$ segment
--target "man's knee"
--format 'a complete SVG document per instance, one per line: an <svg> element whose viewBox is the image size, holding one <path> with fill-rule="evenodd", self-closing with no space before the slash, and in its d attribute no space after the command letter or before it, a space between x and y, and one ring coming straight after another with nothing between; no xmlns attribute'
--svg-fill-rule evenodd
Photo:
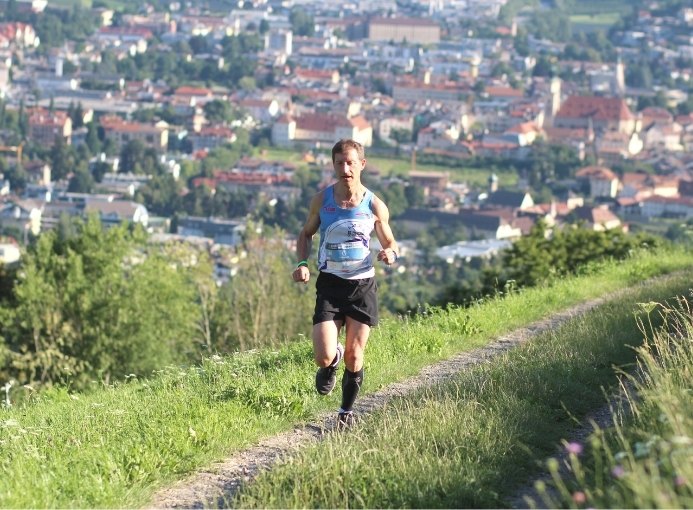
<svg viewBox="0 0 693 510"><path fill-rule="evenodd" d="M334 356L330 357L327 354L323 353L316 353L318 352L314 353L314 359L316 364L320 367L324 368L328 366L333 362Z"/></svg>
<svg viewBox="0 0 693 510"><path fill-rule="evenodd" d="M344 357L345 364L348 369L353 371L357 371L363 366L364 354L363 349L358 348L346 349Z"/></svg>

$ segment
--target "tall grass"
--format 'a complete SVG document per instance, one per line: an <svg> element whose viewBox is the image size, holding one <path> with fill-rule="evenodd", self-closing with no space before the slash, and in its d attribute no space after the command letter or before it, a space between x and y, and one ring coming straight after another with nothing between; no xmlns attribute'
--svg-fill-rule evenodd
<svg viewBox="0 0 693 510"><path fill-rule="evenodd" d="M597 428L588 441L586 458L578 457L579 447L569 458L571 477L560 476L556 461L549 462L553 478L553 491L543 491L543 502L551 507L646 508L693 508L693 312L690 299L681 298L672 303L643 303L648 312L658 315L655 322L649 314L641 323L646 340L637 350L637 372L625 374L631 385L627 406L617 408L612 427L606 430Z"/></svg>
<svg viewBox="0 0 693 510"><path fill-rule="evenodd" d="M684 277L636 291L584 317L580 317L487 365L481 365L460 375L453 381L402 399L374 415L365 423L347 434L334 436L320 444L306 449L281 466L262 476L237 497L232 505L243 507L303 508L307 507L358 508L426 507L461 508L501 507L513 490L537 470L537 460L546 456L573 427L575 420L603 402L602 390L617 383L613 366L625 366L635 358L631 345L638 344L640 333L632 314L635 301L668 298L674 293L687 289L690 282Z"/></svg>
<svg viewBox="0 0 693 510"><path fill-rule="evenodd" d="M93 391L75 395L68 387L32 396L30 388L11 388L6 397L12 403L25 392L24 404L0 407L0 507L26 508L57 507L132 507L146 504L154 491L210 463L272 435L338 407L339 395L319 398L312 386L314 370L310 341L306 339L273 352L261 351L207 359L199 368L170 367L156 373L148 380L132 379L107 388L95 381ZM655 254L640 254L622 263L593 265L585 275L561 280L554 285L491 298L470 308L433 309L423 316L407 319L388 319L374 331L368 349L364 395L417 372L430 363L489 342L494 337L586 299L635 284L651 276L693 267L689 253L670 251ZM447 404L410 405L414 415L427 407L462 408L452 396ZM489 437L477 448L504 451L503 443ZM468 469L487 470L473 453ZM498 430L502 422L489 415L487 429ZM491 408L480 400L468 404L470 410ZM541 427L519 422L513 426L532 431ZM409 419L409 408L404 404L397 419ZM607 370L612 360L608 357L600 360L601 370ZM496 501L486 493L474 501ZM655 299L657 292L653 287L645 300ZM413 464L419 462L417 454L409 458ZM349 441L360 441L359 435L351 435ZM513 403L513 395L507 395L508 406ZM479 380L480 389L491 385ZM576 339L584 333L576 330Z"/></svg>

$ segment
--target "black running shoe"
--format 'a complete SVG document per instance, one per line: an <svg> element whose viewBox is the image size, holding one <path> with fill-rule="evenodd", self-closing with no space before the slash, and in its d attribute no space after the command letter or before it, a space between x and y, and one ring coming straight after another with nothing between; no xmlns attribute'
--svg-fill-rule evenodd
<svg viewBox="0 0 693 510"><path fill-rule="evenodd" d="M343 357L344 349L342 345L338 343L337 348L337 352L335 360L329 367L322 367L317 370L315 378L315 384L317 392L323 395L327 395L334 389L336 382L336 372L340 362Z"/></svg>
<svg viewBox="0 0 693 510"><path fill-rule="evenodd" d="M349 428L356 424L357 421L355 416L351 410L347 412L342 412L338 413L337 422L337 430L344 430Z"/></svg>

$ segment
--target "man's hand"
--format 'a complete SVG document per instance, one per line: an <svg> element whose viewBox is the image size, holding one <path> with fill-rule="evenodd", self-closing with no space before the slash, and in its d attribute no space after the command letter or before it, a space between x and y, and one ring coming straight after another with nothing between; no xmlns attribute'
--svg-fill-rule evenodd
<svg viewBox="0 0 693 510"><path fill-rule="evenodd" d="M378 261L382 261L389 265L393 264L397 259L398 257L394 249L390 248L386 248L388 249L383 249L378 252L377 259Z"/></svg>
<svg viewBox="0 0 693 510"><path fill-rule="evenodd" d="M292 277L295 282L302 282L307 284L310 279L310 272L308 267L302 265L296 268L292 273Z"/></svg>

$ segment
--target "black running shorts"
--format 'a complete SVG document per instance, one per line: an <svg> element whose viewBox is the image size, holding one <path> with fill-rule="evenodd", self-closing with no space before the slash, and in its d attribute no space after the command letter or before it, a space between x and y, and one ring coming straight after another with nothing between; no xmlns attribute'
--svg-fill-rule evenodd
<svg viewBox="0 0 693 510"><path fill-rule="evenodd" d="M369 278L352 280L344 279L328 273L320 272L316 282L316 304L313 319L313 325L323 322L337 320L344 322L346 315L364 324L374 327L378 324L378 311L377 286L374 277Z"/></svg>

